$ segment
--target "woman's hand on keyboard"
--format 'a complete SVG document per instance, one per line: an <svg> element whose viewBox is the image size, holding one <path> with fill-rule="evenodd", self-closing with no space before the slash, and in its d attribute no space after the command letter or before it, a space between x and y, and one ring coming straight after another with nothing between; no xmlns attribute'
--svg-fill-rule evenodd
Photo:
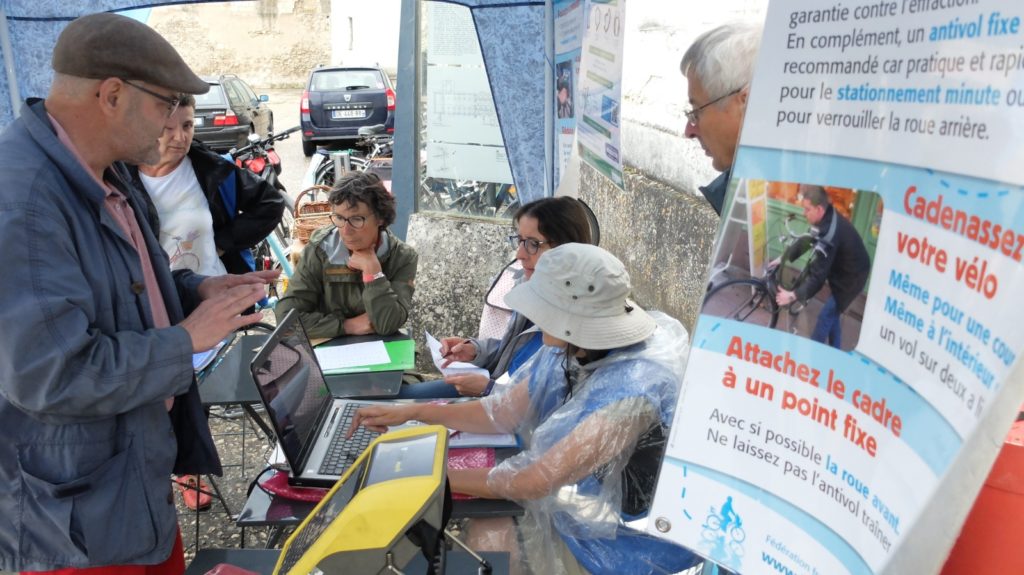
<svg viewBox="0 0 1024 575"><path fill-rule="evenodd" d="M389 426L399 425L415 418L412 413L413 405L405 405L401 406L370 406L358 409L353 417L352 424L348 432L348 437L351 437L357 427L361 425L373 431L383 433L387 431Z"/></svg>

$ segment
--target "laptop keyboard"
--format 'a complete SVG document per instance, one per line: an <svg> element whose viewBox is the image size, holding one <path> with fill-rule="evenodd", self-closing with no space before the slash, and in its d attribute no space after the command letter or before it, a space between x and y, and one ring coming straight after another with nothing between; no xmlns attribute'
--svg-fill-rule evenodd
<svg viewBox="0 0 1024 575"><path fill-rule="evenodd" d="M356 429L351 438L345 438L356 410L369 404L349 403L344 406L341 416L341 421L336 430L319 469L319 474L331 476L341 476L355 461L372 441L381 434L361 426Z"/></svg>

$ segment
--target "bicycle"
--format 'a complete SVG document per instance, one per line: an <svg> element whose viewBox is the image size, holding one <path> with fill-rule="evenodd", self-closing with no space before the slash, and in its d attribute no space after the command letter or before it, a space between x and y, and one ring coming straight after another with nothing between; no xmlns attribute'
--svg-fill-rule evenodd
<svg viewBox="0 0 1024 575"><path fill-rule="evenodd" d="M728 526L726 530L722 530L722 519L712 506L708 515L705 520L704 524L701 526L703 530L702 535L704 539L711 540L728 536L728 542L740 544L745 540L746 535L745 531L742 527L742 521L738 519L733 524Z"/></svg>
<svg viewBox="0 0 1024 575"><path fill-rule="evenodd" d="M287 138L301 128L297 126L277 134L268 134L267 138L261 140L257 135L251 135L247 146L237 149L232 149L228 154L234 163L268 182L277 189L284 201L285 209L280 220L272 232L251 249L255 270L282 270L279 278L270 288L268 306L272 306L286 291L292 268L290 263L292 230L294 223L294 209L291 198L278 177L281 171L281 161L274 148L274 143Z"/></svg>
<svg viewBox="0 0 1024 575"><path fill-rule="evenodd" d="M292 244L291 231L294 220L292 215L294 209L290 204L286 204L288 208L283 212L282 222L265 238L252 248L256 271L271 270L282 270L275 284L269 285L268 301L275 302L281 298L287 289L289 279L292 274L291 255Z"/></svg>
<svg viewBox="0 0 1024 575"><path fill-rule="evenodd" d="M723 529L723 517L719 515L714 506L711 506L708 514L701 528L702 539L707 543L718 549L724 555L739 558L745 553L743 543L746 537L746 533L742 526L742 520L736 516L734 523L727 523Z"/></svg>
<svg viewBox="0 0 1024 575"><path fill-rule="evenodd" d="M199 237L199 232L192 230L186 238L178 236L171 236L175 241L176 250L169 258L171 270L188 269L198 272L200 265L200 261L197 255L192 252L194 240Z"/></svg>
<svg viewBox="0 0 1024 575"><path fill-rule="evenodd" d="M792 292L804 282L815 259L821 255L819 251L814 249L818 239L809 232L800 233L791 229L791 223L797 216L791 213L784 221L785 233L778 236L783 248L783 256L769 265L761 278L746 278L729 280L717 285L711 284L704 298L702 313L744 322L775 328L783 307L787 307L790 333L796 333L796 318L806 306L806 302L795 301L785 306L779 306L776 301L778 287ZM809 250L812 254L807 263L801 267L797 262Z"/></svg>
<svg viewBox="0 0 1024 575"><path fill-rule="evenodd" d="M358 129L359 140L356 145L357 150L349 150L349 165L351 171L365 171L377 164L379 160L392 157L394 140L392 135L385 132L385 126L381 125L363 127ZM327 150L318 151L324 157L314 173L314 181L316 185L332 187L335 180L335 171L334 162ZM367 150L364 156L358 149Z"/></svg>

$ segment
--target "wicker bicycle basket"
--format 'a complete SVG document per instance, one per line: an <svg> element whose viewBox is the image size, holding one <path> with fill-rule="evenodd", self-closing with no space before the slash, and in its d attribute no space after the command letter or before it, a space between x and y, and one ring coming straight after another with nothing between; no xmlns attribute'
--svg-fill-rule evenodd
<svg viewBox="0 0 1024 575"><path fill-rule="evenodd" d="M327 198L331 188L321 185L315 185L300 192L296 199L295 212L295 219L293 227L293 235L295 239L303 243L308 242L311 235L314 231L331 223L331 208Z"/></svg>

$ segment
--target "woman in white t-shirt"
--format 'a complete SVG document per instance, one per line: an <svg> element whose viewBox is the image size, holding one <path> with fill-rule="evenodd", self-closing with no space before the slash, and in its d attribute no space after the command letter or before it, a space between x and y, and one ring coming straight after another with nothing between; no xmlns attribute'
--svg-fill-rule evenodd
<svg viewBox="0 0 1024 575"><path fill-rule="evenodd" d="M182 94L178 109L169 117L159 141L160 159L156 165L127 166L131 178L147 205L147 216L153 230L169 257L171 270L188 269L202 275L215 276L227 273L243 274L255 270L251 248L268 235L280 221L285 207L285 197L266 181L240 168L194 140L195 100L193 96ZM212 502L208 486L195 475L175 478L181 489L186 506L193 509L207 509Z"/></svg>
<svg viewBox="0 0 1024 575"><path fill-rule="evenodd" d="M251 249L270 233L279 222L285 207L285 197L266 181L226 160L194 139L195 101L191 95L183 95L180 106L170 118L159 141L161 157L157 164L129 168L136 187L146 192L150 221L170 259L172 269L189 269L202 275L241 274L254 270Z"/></svg>

